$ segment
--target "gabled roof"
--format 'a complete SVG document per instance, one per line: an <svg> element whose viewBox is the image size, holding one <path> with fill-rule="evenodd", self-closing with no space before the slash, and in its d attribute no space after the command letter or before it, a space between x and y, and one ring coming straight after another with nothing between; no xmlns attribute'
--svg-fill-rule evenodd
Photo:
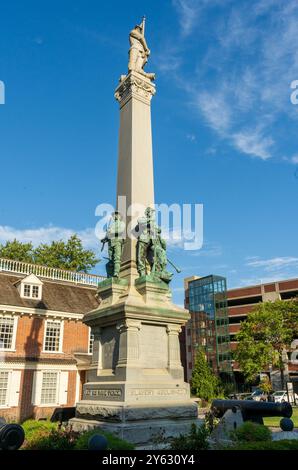
<svg viewBox="0 0 298 470"><path fill-rule="evenodd" d="M44 284L43 283L35 274L30 274L22 278L18 279L17 283L16 281L16 285L17 285L22 282L29 284L40 285L40 286Z"/></svg>
<svg viewBox="0 0 298 470"><path fill-rule="evenodd" d="M84 314L98 306L98 302L95 296L97 290L93 287L87 287L75 285L68 283L43 280L42 299L40 300L21 298L16 284L17 284L28 276L11 275L0 272L0 305L14 306L19 307L36 308L69 313L79 313Z"/></svg>

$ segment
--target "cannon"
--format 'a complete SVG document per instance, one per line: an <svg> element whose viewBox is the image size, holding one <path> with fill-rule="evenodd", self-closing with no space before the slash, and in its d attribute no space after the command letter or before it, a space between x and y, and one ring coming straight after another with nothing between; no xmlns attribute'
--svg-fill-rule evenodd
<svg viewBox="0 0 298 470"><path fill-rule="evenodd" d="M4 419L0 418L0 450L17 450L20 448L24 441L25 436L23 428L17 424L7 424Z"/></svg>
<svg viewBox="0 0 298 470"><path fill-rule="evenodd" d="M290 418L292 415L292 406L287 402L280 403L264 402L259 402L251 400L230 400L216 399L212 401L211 410L216 417L221 418L229 410L236 411L240 409L243 421L252 421L263 425L263 417L279 417Z"/></svg>
<svg viewBox="0 0 298 470"><path fill-rule="evenodd" d="M55 409L50 419L51 422L58 422L61 426L63 422L67 422L70 419L74 417L75 417L75 413L76 409L75 407L61 407Z"/></svg>

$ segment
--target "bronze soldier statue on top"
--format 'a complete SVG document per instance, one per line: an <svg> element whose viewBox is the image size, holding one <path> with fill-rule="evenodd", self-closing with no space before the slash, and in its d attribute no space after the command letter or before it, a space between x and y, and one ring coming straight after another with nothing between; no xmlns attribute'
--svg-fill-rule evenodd
<svg viewBox="0 0 298 470"><path fill-rule="evenodd" d="M163 281L167 283L171 281L173 274L166 270L168 261L178 273L181 270L175 266L167 257L166 248L166 242L161 235L161 228L156 225L155 218L155 210L149 207L145 210L145 216L138 219L138 224L136 230L137 233L139 233L138 237L137 252L137 266L140 277L149 275L154 279Z"/></svg>
<svg viewBox="0 0 298 470"><path fill-rule="evenodd" d="M108 262L106 266L107 277L119 277L124 239L125 239L125 224L121 218L120 212L116 211L112 214L111 221L107 229L106 236L101 240L102 244L102 251L106 242L108 244Z"/></svg>

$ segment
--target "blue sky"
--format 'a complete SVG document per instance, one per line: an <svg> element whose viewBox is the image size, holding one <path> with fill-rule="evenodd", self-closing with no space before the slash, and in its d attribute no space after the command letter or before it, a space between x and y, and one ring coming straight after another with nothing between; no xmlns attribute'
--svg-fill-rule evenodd
<svg viewBox="0 0 298 470"><path fill-rule="evenodd" d="M115 196L119 110L113 95L120 74L127 72L128 32L144 13L147 17L146 36L152 53L147 69L156 72L157 93L152 102L152 116L156 203L204 203L204 245L200 251L185 251L177 247L170 247L170 256L184 271L173 280L174 300L181 304L183 300L183 278L192 275L220 274L227 276L229 287L297 276L298 266L297 240L298 160L297 132L298 106L291 103L291 82L298 79L298 5L296 0L221 1L217 0L110 1L54 0L32 1L3 0L1 4L0 78L6 85L6 104L0 106L0 148L1 170L0 201L0 243L15 237L24 240L31 239L34 243L67 237L76 230L82 238L86 246L99 249L94 234L96 206L102 202L114 203ZM103 272L103 264L96 271Z"/></svg>

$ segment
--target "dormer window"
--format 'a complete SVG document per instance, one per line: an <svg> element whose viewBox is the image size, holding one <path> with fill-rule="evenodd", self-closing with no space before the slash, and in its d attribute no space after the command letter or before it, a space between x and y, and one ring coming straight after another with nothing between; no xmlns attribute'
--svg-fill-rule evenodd
<svg viewBox="0 0 298 470"><path fill-rule="evenodd" d="M41 288L41 287L36 285L24 284L23 289L23 291L24 297L37 299L40 298L39 291Z"/></svg>
<svg viewBox="0 0 298 470"><path fill-rule="evenodd" d="M20 281L18 281L17 286L19 293L21 297L26 299L41 300L42 296L42 288L43 284L38 277L33 274L30 274Z"/></svg>

